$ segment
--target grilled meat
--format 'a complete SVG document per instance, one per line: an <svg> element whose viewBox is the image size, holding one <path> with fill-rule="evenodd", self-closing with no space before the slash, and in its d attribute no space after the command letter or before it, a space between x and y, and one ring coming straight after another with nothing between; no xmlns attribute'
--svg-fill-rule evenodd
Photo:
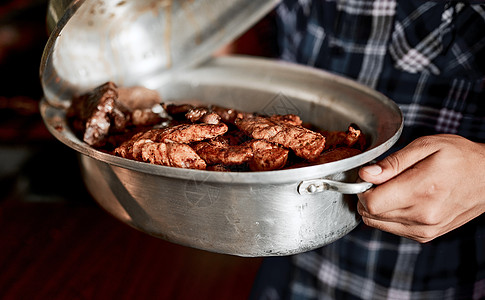
<svg viewBox="0 0 485 300"><path fill-rule="evenodd" d="M313 162L306 161L297 163L291 166L291 168L295 168L308 166L312 165L323 164L333 162L354 156L363 152L358 149L346 147L340 147L332 149L322 152Z"/></svg>
<svg viewBox="0 0 485 300"><path fill-rule="evenodd" d="M253 171L265 171L281 169L285 166L288 159L289 154L289 150L284 148L277 144L265 141L266 140L252 140L247 143L252 150L253 156L249 163L249 168Z"/></svg>
<svg viewBox="0 0 485 300"><path fill-rule="evenodd" d="M167 166L175 166L183 168L201 169L205 169L206 164L188 144L192 142L199 141L206 138L211 138L224 133L224 126L201 124L185 124L163 129L154 129L135 134L131 139L125 142L114 150L115 154L125 158L134 159Z"/></svg>
<svg viewBox="0 0 485 300"><path fill-rule="evenodd" d="M351 147L356 148L362 150L364 149L366 144L365 137L360 129L355 125L351 124L346 131L319 131L326 139L326 145L325 150L330 149L341 147Z"/></svg>
<svg viewBox="0 0 485 300"><path fill-rule="evenodd" d="M264 171L326 163L345 158L361 153L365 146L366 139L360 129L352 123L346 132L340 131L325 131L315 128L309 123L303 123L299 116L293 114L266 116L218 106L197 106L189 104L164 104L156 91L141 87L119 88L112 82L107 82L88 93L73 98L71 107L67 110L67 116L77 132L82 133L84 141L92 146L125 158L173 167L225 171Z"/></svg>
<svg viewBox="0 0 485 300"><path fill-rule="evenodd" d="M164 104L163 106L166 112L173 117L178 118L176 117L182 116L186 116L184 115L190 111L190 110L194 108L194 106L189 104Z"/></svg>
<svg viewBox="0 0 485 300"><path fill-rule="evenodd" d="M108 82L91 91L78 97L73 97L71 106L68 108L67 116L72 122L74 128L78 131L83 133L83 140L88 144L95 147L101 147L108 143L113 134L119 134L123 133L133 126L151 126L166 120L165 116L153 108L161 108L160 103L161 99L155 91L149 90L141 87L125 88L119 88L112 82Z"/></svg>
<svg viewBox="0 0 485 300"><path fill-rule="evenodd" d="M263 139L281 145L294 151L295 154L300 157L309 160L313 160L321 153L325 146L325 138L320 134L298 125L294 125L289 122L272 121L271 118L256 116L251 117L237 118L235 122L238 128L255 139Z"/></svg>
<svg viewBox="0 0 485 300"><path fill-rule="evenodd" d="M221 117L222 121L228 124L233 124L237 117L238 111L233 109L221 107L219 106L211 106L211 110L216 113Z"/></svg>
<svg viewBox="0 0 485 300"><path fill-rule="evenodd" d="M196 108L190 109L185 115L186 118L193 123L198 122L210 124L217 124L221 122L221 118L217 113L211 112L208 108L202 107L198 107Z"/></svg>
<svg viewBox="0 0 485 300"><path fill-rule="evenodd" d="M292 114L289 114L285 115L273 115L267 118L274 123L283 124L298 126L302 125L302 121L299 116Z"/></svg>
<svg viewBox="0 0 485 300"><path fill-rule="evenodd" d="M202 170L206 168L206 164L189 145L172 142L161 142L157 143L153 142L146 142L142 148L142 160L154 164L175 167L193 169L198 169Z"/></svg>
<svg viewBox="0 0 485 300"><path fill-rule="evenodd" d="M214 137L222 135L227 132L228 128L223 122L218 124L182 124L167 128L163 129L156 129L150 130L155 135L157 141L168 141L166 140L182 143L190 143L214 138ZM151 135L152 133L148 133Z"/></svg>
<svg viewBox="0 0 485 300"><path fill-rule="evenodd" d="M83 141L94 147L100 147L105 145L107 137L110 133L123 131L130 119L130 112L126 107L116 100L118 96L117 86L111 81L96 88L92 91L72 99L72 103L67 112L67 117L73 121L73 125L75 129L83 133Z"/></svg>
<svg viewBox="0 0 485 300"><path fill-rule="evenodd" d="M144 109L150 109L153 107L162 103L162 99L156 91L139 86L133 87L118 87L118 100L126 107L131 110Z"/></svg>
<svg viewBox="0 0 485 300"><path fill-rule="evenodd" d="M251 148L247 146L241 145L229 145L226 140L218 139L213 140L201 142L194 146L195 150L200 157L210 165L220 164L225 166L240 165L248 162L253 156L253 152Z"/></svg>

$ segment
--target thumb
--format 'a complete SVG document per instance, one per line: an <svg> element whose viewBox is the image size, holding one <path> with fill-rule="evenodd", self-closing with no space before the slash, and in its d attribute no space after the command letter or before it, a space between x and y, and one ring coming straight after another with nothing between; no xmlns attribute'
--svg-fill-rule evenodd
<svg viewBox="0 0 485 300"><path fill-rule="evenodd" d="M401 150L391 154L375 164L370 165L360 168L359 175L362 180L376 184L380 184L389 180L395 177L401 173L427 157L438 151L423 139L417 139Z"/></svg>

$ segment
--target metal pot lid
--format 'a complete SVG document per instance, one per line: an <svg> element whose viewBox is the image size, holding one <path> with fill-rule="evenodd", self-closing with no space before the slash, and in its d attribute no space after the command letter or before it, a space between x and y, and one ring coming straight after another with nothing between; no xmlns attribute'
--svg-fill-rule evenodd
<svg viewBox="0 0 485 300"><path fill-rule="evenodd" d="M143 85L150 89L150 78L171 75L182 70L193 67L208 59L213 52L234 39L248 29L272 9L280 1L276 0L219 0L178 0L81 0L77 1L51 0L49 4L47 20L51 34L44 50L40 68L40 78L46 99L51 105L67 107L73 95L85 92L107 81L113 81L122 86Z"/></svg>

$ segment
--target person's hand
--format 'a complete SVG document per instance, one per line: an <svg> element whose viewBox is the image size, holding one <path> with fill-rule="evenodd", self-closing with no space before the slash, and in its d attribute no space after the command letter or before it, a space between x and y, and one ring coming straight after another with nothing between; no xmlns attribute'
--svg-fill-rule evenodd
<svg viewBox="0 0 485 300"><path fill-rule="evenodd" d="M485 144L475 143L459 136L453 135L436 135L419 138L401 150L392 154L376 164L364 167L359 172L361 179L373 183L377 186L359 195L358 211L361 215L365 224L398 235L410 238L423 243L442 235L462 225L485 212Z"/></svg>

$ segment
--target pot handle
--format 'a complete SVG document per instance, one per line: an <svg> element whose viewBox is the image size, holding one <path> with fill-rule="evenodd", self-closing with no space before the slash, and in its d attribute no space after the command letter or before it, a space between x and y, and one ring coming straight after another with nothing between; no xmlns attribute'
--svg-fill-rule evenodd
<svg viewBox="0 0 485 300"><path fill-rule="evenodd" d="M339 192L343 194L355 194L362 193L373 187L373 184L368 182L348 183L341 182L327 179L316 179L314 180L310 180L302 181L298 186L298 193L302 195L309 195L325 191L334 191Z"/></svg>

